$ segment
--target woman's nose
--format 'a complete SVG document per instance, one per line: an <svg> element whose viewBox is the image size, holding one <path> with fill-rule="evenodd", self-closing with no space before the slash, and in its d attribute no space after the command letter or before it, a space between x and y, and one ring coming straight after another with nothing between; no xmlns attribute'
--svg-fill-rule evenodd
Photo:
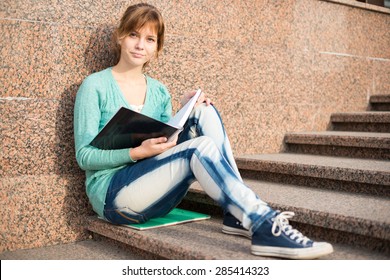
<svg viewBox="0 0 390 280"><path fill-rule="evenodd" d="M142 50L144 49L144 41L141 37L137 42L136 44L136 48Z"/></svg>

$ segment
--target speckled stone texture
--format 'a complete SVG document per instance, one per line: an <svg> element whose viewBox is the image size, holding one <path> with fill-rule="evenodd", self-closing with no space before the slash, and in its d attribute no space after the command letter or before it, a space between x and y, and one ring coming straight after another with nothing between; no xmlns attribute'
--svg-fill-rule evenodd
<svg viewBox="0 0 390 280"><path fill-rule="evenodd" d="M390 93L390 18L388 14L317 0L260 0L242 1L224 0L176 1L148 1L159 7L165 18L167 26L166 46L159 60L151 65L148 73L164 82L171 91L176 110L179 96L183 91L201 87L213 99L223 118L236 154L272 153L280 150L284 133L292 131L325 130L331 113L364 110L370 95ZM139 1L3 0L0 4L0 65L0 133L1 162L0 166L1 198L1 228L0 251L36 247L81 239L85 237L79 218L90 212L84 192L82 172L78 168L74 159L72 127L73 102L78 87L86 75L112 65L113 57L110 48L111 31L128 4Z"/></svg>
<svg viewBox="0 0 390 280"><path fill-rule="evenodd" d="M133 247L155 254L157 258L174 260L178 259L185 260L210 260L214 259L225 260L229 259L240 260L248 259L257 260L271 259L272 258L252 255L250 252L250 241L246 238L221 233L221 220L213 218L209 220L183 224L172 227L165 227L149 231L141 231L133 230L123 226L114 226L94 217L91 217L86 220L86 226L92 231L103 235ZM352 260L363 259L388 259L388 255L384 252L380 253L374 253L364 248L357 248L353 246L335 244L333 253L320 259L331 259L335 260L340 259L344 260L348 259ZM323 240L320 236L315 240Z"/></svg>
<svg viewBox="0 0 390 280"><path fill-rule="evenodd" d="M31 248L70 242L77 240L85 239L88 235L85 231L82 219L85 215L92 214L89 208L82 182L82 177L77 175L23 175L12 177L1 178L0 207L1 222L0 224L1 238L0 251L10 251L22 248Z"/></svg>

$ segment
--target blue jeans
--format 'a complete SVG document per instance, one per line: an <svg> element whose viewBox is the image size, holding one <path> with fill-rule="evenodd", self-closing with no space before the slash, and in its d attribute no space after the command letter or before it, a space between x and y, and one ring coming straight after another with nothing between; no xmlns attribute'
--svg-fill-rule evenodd
<svg viewBox="0 0 390 280"><path fill-rule="evenodd" d="M224 210L229 212L242 222L244 227L254 232L262 223L267 215L274 211L264 202L247 186L243 182L234 159L230 144L220 117L216 109L212 106L202 104L196 107L192 112L179 138L176 146L161 154L138 162L119 170L112 179L107 193L104 214L106 219L115 224L122 224L143 223L152 218L161 217L167 214L181 202L193 182L197 180L206 193L221 206Z"/></svg>

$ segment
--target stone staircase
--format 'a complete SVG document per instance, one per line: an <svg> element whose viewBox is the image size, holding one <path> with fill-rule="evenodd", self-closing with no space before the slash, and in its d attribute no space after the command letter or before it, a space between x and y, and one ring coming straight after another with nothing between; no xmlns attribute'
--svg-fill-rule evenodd
<svg viewBox="0 0 390 280"><path fill-rule="evenodd" d="M316 240L325 240L334 244L335 252L326 259L390 259L390 96L372 96L366 112L332 114L328 131L314 132L286 133L284 141L284 148L280 153L242 156L236 158L240 170L245 182L264 200L276 209L295 212L296 216L290 222L306 235ZM86 227L97 238L108 238L122 243L128 250L143 251L147 256L159 259L263 259L250 254L250 241L245 238L230 236L221 233L222 211L203 191L195 182L180 207L211 214L213 218L206 221L191 223L147 231L135 231L125 227L112 225L91 216L86 221Z"/></svg>

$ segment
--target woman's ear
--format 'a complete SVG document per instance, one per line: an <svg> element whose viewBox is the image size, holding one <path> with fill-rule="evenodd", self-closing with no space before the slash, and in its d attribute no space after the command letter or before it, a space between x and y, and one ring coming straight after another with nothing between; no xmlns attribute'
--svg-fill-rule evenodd
<svg viewBox="0 0 390 280"><path fill-rule="evenodd" d="M117 45L121 45L123 41L124 37L121 37L117 36L117 40L116 41Z"/></svg>

